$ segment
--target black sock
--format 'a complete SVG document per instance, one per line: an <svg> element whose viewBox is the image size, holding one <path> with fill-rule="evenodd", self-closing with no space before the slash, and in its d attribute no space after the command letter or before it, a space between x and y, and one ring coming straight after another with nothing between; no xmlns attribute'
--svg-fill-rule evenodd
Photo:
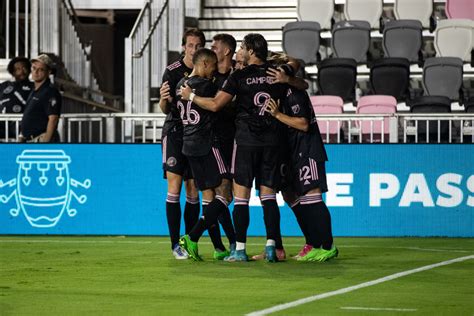
<svg viewBox="0 0 474 316"><path fill-rule="evenodd" d="M180 233L181 211L179 199L179 195L172 194L168 193L166 201L166 212L167 220L169 231L171 242L171 249L179 242Z"/></svg>
<svg viewBox="0 0 474 316"><path fill-rule="evenodd" d="M301 204L300 205L299 200L292 205L291 204L291 208L295 215L298 224L305 238L305 243L311 245L311 244L308 231L308 223L309 225L308 219L305 219L303 214L304 212L304 208Z"/></svg>
<svg viewBox="0 0 474 316"><path fill-rule="evenodd" d="M219 215L218 220L222 227L226 235L229 242L229 244L235 244L236 240L236 236L234 227L232 221L229 209L227 208Z"/></svg>
<svg viewBox="0 0 474 316"><path fill-rule="evenodd" d="M208 228L208 233L214 248L223 251L225 250L225 247L222 242L221 233L218 224L216 224ZM211 201L204 200L202 201L203 209L203 215L205 212L207 207L210 203Z"/></svg>
<svg viewBox="0 0 474 316"><path fill-rule="evenodd" d="M227 207L227 203L218 196L205 208L203 212L203 216L200 218L198 222L194 227L189 234L191 240L197 242L202 235L206 229L208 229L213 226L217 226L217 219L221 212Z"/></svg>
<svg viewBox="0 0 474 316"><path fill-rule="evenodd" d="M186 196L186 202L184 212L185 233L188 234L197 222L199 218L200 208L199 202L199 198L194 198Z"/></svg>
<svg viewBox="0 0 474 316"><path fill-rule="evenodd" d="M326 250L330 250L333 245L333 239L331 223L331 217L328 209L323 200L315 205L317 218L318 230L321 234L321 238L322 248Z"/></svg>
<svg viewBox="0 0 474 316"><path fill-rule="evenodd" d="M278 206L276 200L276 194L268 194L266 195L261 195L261 201L264 213L264 220L266 228L267 239L271 239L275 241L275 246L278 250L283 248L282 241L280 226L280 214Z"/></svg>
<svg viewBox="0 0 474 316"><path fill-rule="evenodd" d="M246 242L247 232L249 225L250 221L249 216L249 212L248 199L239 198L235 197L234 207L233 214L233 218L236 235L236 241L244 243Z"/></svg>

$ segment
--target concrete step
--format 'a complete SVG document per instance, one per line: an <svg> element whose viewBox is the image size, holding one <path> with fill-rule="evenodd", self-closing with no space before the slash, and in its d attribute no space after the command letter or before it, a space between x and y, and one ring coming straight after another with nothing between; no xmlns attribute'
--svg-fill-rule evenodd
<svg viewBox="0 0 474 316"><path fill-rule="evenodd" d="M206 8L203 10L203 14L202 18L207 19L241 19L270 18L297 19L296 7L268 8L255 8L251 7L245 8L214 8Z"/></svg>
<svg viewBox="0 0 474 316"><path fill-rule="evenodd" d="M287 23L296 20L294 19L276 19L272 18L266 19L255 18L253 19L201 19L199 22L199 26L201 30L251 30L255 31L270 30L281 30L283 26Z"/></svg>
<svg viewBox="0 0 474 316"><path fill-rule="evenodd" d="M8 74L7 67L10 60L8 59L0 59L0 82L3 82L11 79L11 76L9 72Z"/></svg>
<svg viewBox="0 0 474 316"><path fill-rule="evenodd" d="M297 7L297 0L258 0L260 1L250 0L204 0L204 8L211 7Z"/></svg>

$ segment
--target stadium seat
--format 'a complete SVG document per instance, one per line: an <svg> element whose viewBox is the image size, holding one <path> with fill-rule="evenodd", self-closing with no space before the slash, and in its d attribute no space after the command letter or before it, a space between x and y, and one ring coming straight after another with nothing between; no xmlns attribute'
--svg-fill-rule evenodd
<svg viewBox="0 0 474 316"><path fill-rule="evenodd" d="M331 45L335 56L341 58L351 58L355 59L357 63L362 63L366 62L370 43L370 26L368 22L364 21L341 21L334 24L332 32L332 38Z"/></svg>
<svg viewBox="0 0 474 316"><path fill-rule="evenodd" d="M317 118L319 114L343 114L343 101L341 97L335 96L324 96L312 96L310 97L313 108ZM339 142L343 140L343 133L344 123L339 123L335 121L330 121L322 119L318 119L318 124L320 132L322 136L323 141L328 142ZM338 137L338 131L339 133L339 140Z"/></svg>
<svg viewBox="0 0 474 316"><path fill-rule="evenodd" d="M410 106L410 111L413 113L451 113L451 102L449 98L445 96L422 96L424 97L419 97L411 101ZM449 136L449 121L441 121L433 120L429 121L419 120L416 124L419 141L424 142L438 142L438 125L439 123L440 140L447 140Z"/></svg>
<svg viewBox="0 0 474 316"><path fill-rule="evenodd" d="M397 101L393 96L383 95L372 95L361 97L357 105L356 113L363 114L391 114L396 112L397 105ZM383 119L383 128L382 125L382 121L360 121L360 123L356 124L361 130L364 139L370 139L371 142L376 141L389 142L389 117ZM382 134L384 135L382 140Z"/></svg>
<svg viewBox="0 0 474 316"><path fill-rule="evenodd" d="M355 91L357 71L357 64L354 59L346 58L329 58L323 60L318 66L318 73L317 82L319 95L327 95L338 96L342 98L344 102L352 102L355 98Z"/></svg>
<svg viewBox="0 0 474 316"><path fill-rule="evenodd" d="M322 29L331 30L334 11L334 0L298 0L297 7L298 20L303 21L315 21L319 23Z"/></svg>
<svg viewBox="0 0 474 316"><path fill-rule="evenodd" d="M290 22L285 25L283 29L283 35L282 44L284 52L288 55L301 60L306 64L315 64L318 60L317 54L318 54L320 43L320 25L318 22L300 21Z"/></svg>
<svg viewBox="0 0 474 316"><path fill-rule="evenodd" d="M460 100L460 93L463 82L463 63L460 58L452 57L434 57L426 59L423 69L423 80L424 96L442 96L447 97L452 101L456 101Z"/></svg>
<svg viewBox="0 0 474 316"><path fill-rule="evenodd" d="M394 13L397 20L419 20L422 24L423 28L428 29L430 28L430 19L432 15L433 11L433 0L395 0L394 5Z"/></svg>
<svg viewBox="0 0 474 316"><path fill-rule="evenodd" d="M463 130L463 141L467 143L474 143L474 117L472 120L468 121L464 121L462 126L461 127ZM464 104L465 109L466 113L474 113L474 97L470 97Z"/></svg>
<svg viewBox="0 0 474 316"><path fill-rule="evenodd" d="M392 57L407 58L411 63L416 63L419 61L420 51L423 43L422 30L422 25L420 21L416 20L394 20L387 23L384 28L383 35L383 49L386 57Z"/></svg>
<svg viewBox="0 0 474 316"><path fill-rule="evenodd" d="M404 102L409 95L410 73L410 64L408 60L404 58L382 58L372 63L370 70L370 75L371 93L377 95L387 95L395 97L400 102Z"/></svg>
<svg viewBox="0 0 474 316"><path fill-rule="evenodd" d="M469 19L474 20L474 1L470 0L446 0L445 9L448 18L453 19Z"/></svg>
<svg viewBox="0 0 474 316"><path fill-rule="evenodd" d="M344 14L346 20L357 20L368 21L371 28L374 29L380 29L380 20L383 10L383 0L346 0L344 7Z"/></svg>
<svg viewBox="0 0 474 316"><path fill-rule="evenodd" d="M444 57L456 57L460 58L464 61L469 62L471 59L471 53L473 46L473 34L474 21L467 19L447 19L439 21L435 33L434 44L437 56Z"/></svg>

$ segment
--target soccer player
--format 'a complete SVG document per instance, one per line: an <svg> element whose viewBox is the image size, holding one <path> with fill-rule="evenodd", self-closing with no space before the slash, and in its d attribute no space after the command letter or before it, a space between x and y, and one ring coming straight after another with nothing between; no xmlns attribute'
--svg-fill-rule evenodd
<svg viewBox="0 0 474 316"><path fill-rule="evenodd" d="M236 96L237 111L235 144L231 170L233 174L233 189L235 198L233 216L237 239L236 251L224 260L229 261L248 261L246 250L246 240L249 223L249 201L251 188L255 178L264 212L264 220L267 234L266 255L267 262L277 262L275 243L277 239L281 239L280 228L280 216L276 198L275 188L278 183L279 174L278 165L278 151L277 120L267 113L266 108L271 97L277 100L285 96L282 84L272 84L272 80L267 76L266 72L269 66L266 62L268 51L268 45L262 34L250 33L244 37L241 47L244 59L248 66L231 74L220 92L213 98L206 98L198 96L188 87L183 87L181 91L183 99L188 99L203 108L212 111L218 111L227 104Z"/></svg>
<svg viewBox="0 0 474 316"><path fill-rule="evenodd" d="M235 69L242 69L247 66L247 64L243 57L242 50L243 49L239 49L236 53L235 64Z"/></svg>
<svg viewBox="0 0 474 316"><path fill-rule="evenodd" d="M230 176L226 162L220 151L218 138L216 138L216 124L217 114L199 107L191 101L184 100L177 95L177 105L183 114L182 119L184 128L183 139L183 154L187 157L197 188L202 191L203 199L211 202L203 210L203 214L191 231L180 239L180 244L194 260L201 260L197 243L205 230L218 225L217 220L220 215L228 211L227 206L232 201ZM202 47L195 54L193 58L194 69L186 83L192 90L204 97L214 97L218 88L211 80L217 67L217 55L211 50ZM177 86L181 86L185 82L184 78Z"/></svg>
<svg viewBox="0 0 474 316"><path fill-rule="evenodd" d="M284 193L285 200L290 204L297 218L299 224L306 239L306 244L295 258L302 261L326 261L338 256L338 249L334 246L331 225L331 219L329 211L322 198L322 193L327 192L325 164L327 157L309 97L305 91L288 87L287 96L281 103L282 112L276 100L270 100L269 105L266 110L275 118L289 127L287 131L287 137L290 156L289 162L290 187Z"/></svg>
<svg viewBox="0 0 474 316"><path fill-rule="evenodd" d="M200 209L198 192L190 176L186 157L182 154L183 134L183 126L181 120L180 111L176 105L176 92L177 84L183 77L187 77L193 71L193 57L195 52L205 44L205 37L201 30L193 29L189 29L184 33L182 41L183 55L179 60L169 65L166 69L163 75L162 85L160 89L160 107L167 116L164 124L162 133L163 163L164 175L167 180L168 186L166 205L166 213L170 235L172 252L176 259L188 259L188 254L179 245L181 215L180 196L183 179L185 180L186 202L184 213L185 231L188 233L198 220Z"/></svg>

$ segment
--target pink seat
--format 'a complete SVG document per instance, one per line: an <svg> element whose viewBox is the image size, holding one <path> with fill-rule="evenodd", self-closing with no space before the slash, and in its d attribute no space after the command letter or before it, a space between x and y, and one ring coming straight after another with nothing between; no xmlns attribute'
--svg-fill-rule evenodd
<svg viewBox="0 0 474 316"><path fill-rule="evenodd" d="M448 18L463 19L469 19L473 20L474 18L474 1L472 0L446 0L445 10L448 17Z"/></svg>
<svg viewBox="0 0 474 316"><path fill-rule="evenodd" d="M357 105L356 113L363 114L388 114L396 112L397 103L396 99L392 96L382 95L371 95L361 97ZM380 134L382 133L382 121L361 121L359 125L357 122L356 126L360 127L363 135L369 135L373 132L373 140L377 141L381 140ZM389 128L389 119L388 117L383 120L383 134L385 134L384 139L388 140Z"/></svg>
<svg viewBox="0 0 474 316"><path fill-rule="evenodd" d="M331 96L325 95L323 96L312 96L310 97L312 104L316 117L320 114L343 114L343 101L341 97L337 96ZM343 124L336 121L330 121L322 119L318 119L318 124L320 132L324 141L329 142L329 135L337 135L339 130L340 135L342 134L340 130L343 128Z"/></svg>

